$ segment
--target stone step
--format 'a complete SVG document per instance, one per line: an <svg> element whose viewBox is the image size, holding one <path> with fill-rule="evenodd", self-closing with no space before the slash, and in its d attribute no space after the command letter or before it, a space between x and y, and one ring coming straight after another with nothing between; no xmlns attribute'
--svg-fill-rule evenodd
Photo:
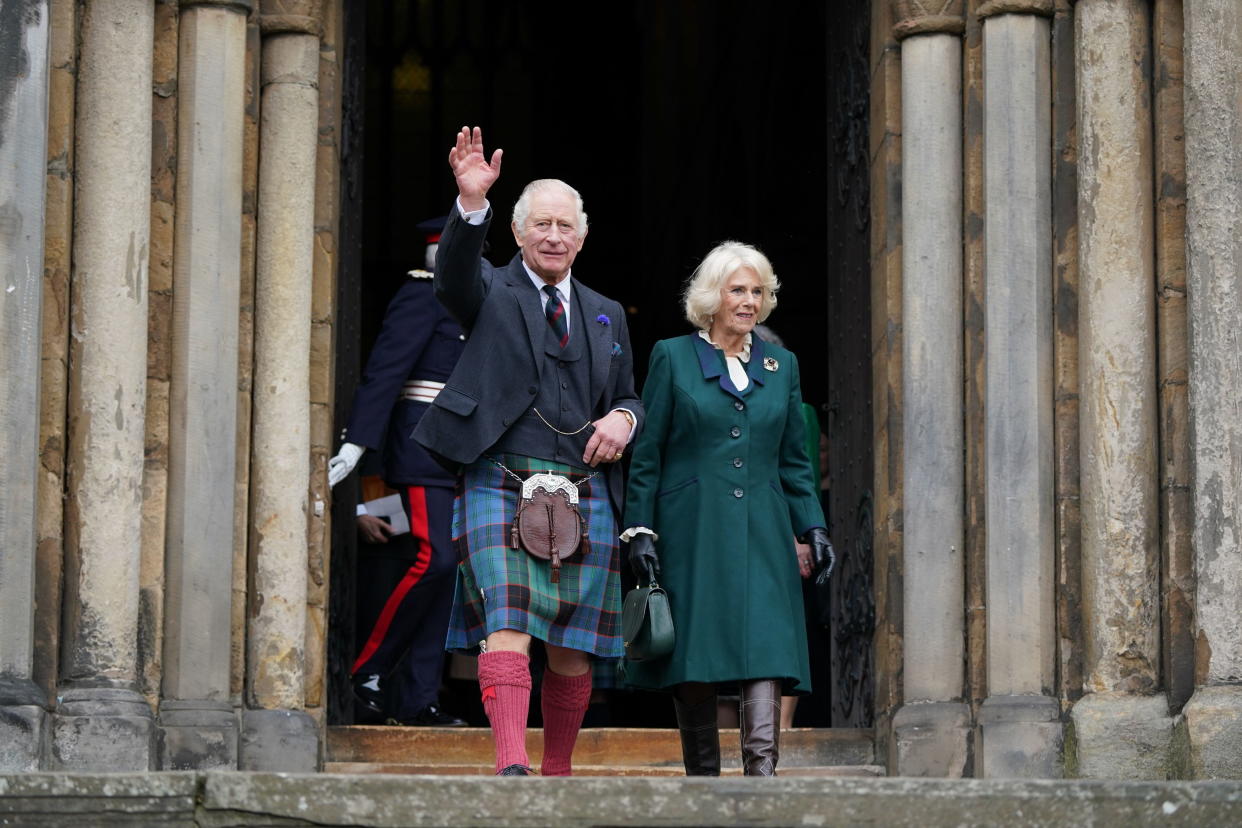
<svg viewBox="0 0 1242 828"><path fill-rule="evenodd" d="M1172 782L1025 780L957 780L869 777L756 779L604 777L552 778L497 778L489 776L412 776L401 774L304 774L215 771L211 772L0 774L0 825L63 826L351 826L358 828L413 828L417 826L546 826L553 828L648 826L744 825L753 828L799 825L917 828L943 825L1112 828L1193 828L1242 825L1242 783L1236 781Z"/></svg>
<svg viewBox="0 0 1242 828"><path fill-rule="evenodd" d="M325 758L328 763L364 763L377 765L466 766L490 766L493 761L493 742L489 728L441 728L362 726L329 727ZM682 761L679 735L675 729L637 728L589 728L581 730L573 753L576 766L674 768L681 773ZM872 729L825 729L803 728L783 730L780 743L780 768L787 771L797 767L867 766L875 763ZM726 766L740 766L739 730L721 729L722 763ZM530 760L537 765L542 755L542 730L532 728L527 731L527 750Z"/></svg>
<svg viewBox="0 0 1242 828"><path fill-rule="evenodd" d="M487 764L328 762L324 766L324 773L345 774L393 774L447 776L490 776L494 774L494 765ZM581 765L574 763L574 776L684 777L683 766L623 765ZM876 765L814 766L796 766L786 767L782 761L778 769L780 777L882 777L886 775L885 768ZM721 777L742 777L741 767L723 767Z"/></svg>

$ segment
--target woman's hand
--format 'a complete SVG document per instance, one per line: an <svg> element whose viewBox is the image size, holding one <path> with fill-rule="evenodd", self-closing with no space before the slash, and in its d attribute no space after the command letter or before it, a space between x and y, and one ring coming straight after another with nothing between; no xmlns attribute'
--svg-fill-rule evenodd
<svg viewBox="0 0 1242 828"><path fill-rule="evenodd" d="M811 563L812 555L811 547L807 544L800 542L795 539L795 548L799 572L803 579L809 579L812 573L812 567Z"/></svg>
<svg viewBox="0 0 1242 828"><path fill-rule="evenodd" d="M462 127L457 136L455 145L450 151L448 159L456 179L462 209L468 212L483 208L486 204L486 193L499 177L503 150L494 150L490 162L485 158L481 128Z"/></svg>
<svg viewBox="0 0 1242 828"><path fill-rule="evenodd" d="M643 532L634 535L630 541L629 550L629 563L641 587L655 582L660 572L659 560L654 545L653 535Z"/></svg>
<svg viewBox="0 0 1242 828"><path fill-rule="evenodd" d="M822 527L813 527L806 532L800 540L809 545L814 566L819 572L816 580L816 584L823 584L827 582L835 565L836 559L833 547L826 529Z"/></svg>

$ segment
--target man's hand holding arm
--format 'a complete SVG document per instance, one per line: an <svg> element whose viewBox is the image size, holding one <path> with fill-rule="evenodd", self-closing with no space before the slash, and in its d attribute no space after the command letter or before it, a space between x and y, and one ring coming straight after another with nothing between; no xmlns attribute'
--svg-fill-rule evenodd
<svg viewBox="0 0 1242 828"><path fill-rule="evenodd" d="M632 422L634 415L626 409L615 409L593 423L595 430L588 442L582 460L593 468L602 462L615 462L621 459L632 432Z"/></svg>

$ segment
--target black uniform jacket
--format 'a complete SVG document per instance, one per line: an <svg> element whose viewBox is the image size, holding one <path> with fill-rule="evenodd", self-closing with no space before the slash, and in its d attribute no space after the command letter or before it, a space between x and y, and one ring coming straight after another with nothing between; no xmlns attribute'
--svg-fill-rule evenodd
<svg viewBox="0 0 1242 828"><path fill-rule="evenodd" d="M402 398L403 387L407 381L420 380L442 383L448 379L465 346L463 330L435 298L431 272L415 270L390 301L380 333L368 358L363 378L356 390L344 440L376 450L383 448L384 479L391 484L454 486L455 477L434 460L413 438L413 431L428 407L428 403Z"/></svg>

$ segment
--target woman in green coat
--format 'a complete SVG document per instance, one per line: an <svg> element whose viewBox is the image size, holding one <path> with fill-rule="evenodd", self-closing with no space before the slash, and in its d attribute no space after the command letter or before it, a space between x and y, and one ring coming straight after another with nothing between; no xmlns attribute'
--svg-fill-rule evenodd
<svg viewBox="0 0 1242 828"><path fill-rule="evenodd" d="M790 351L751 336L752 329L772 312L779 284L767 257L749 245L726 241L712 250L696 270L685 293L686 316L699 332L656 343L642 397L649 417L634 447L624 518L632 568L642 584L658 579L668 593L677 638L673 653L662 660L629 664L627 682L639 687L672 690L688 775L719 775L720 760L716 710L716 684L734 681L741 686L740 721L744 772L748 775L774 775L777 761L781 693L809 693L808 658L796 539L809 544L821 578L831 572L832 552L804 439L804 424L797 361Z"/></svg>

